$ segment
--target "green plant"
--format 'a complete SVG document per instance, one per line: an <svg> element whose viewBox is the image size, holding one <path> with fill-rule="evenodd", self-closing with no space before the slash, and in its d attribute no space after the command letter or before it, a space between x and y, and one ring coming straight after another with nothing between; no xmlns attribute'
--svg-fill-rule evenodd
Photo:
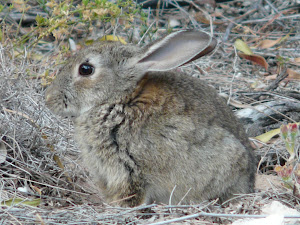
<svg viewBox="0 0 300 225"><path fill-rule="evenodd" d="M299 143L298 144L299 128L299 124L295 123L290 123L286 125L282 125L280 128L280 135L285 144L285 146L290 155L290 156L285 165L284 166L276 165L275 169L274 169L281 178L284 183L285 186L289 188L293 189L297 188L298 190L300 186L300 172L299 155L297 154L297 150Z"/></svg>
<svg viewBox="0 0 300 225"><path fill-rule="evenodd" d="M31 30L24 35L16 37L16 40L13 46L22 48L24 44L27 44L29 49L35 46L43 39L48 36L53 36L57 42L58 41L70 37L74 30L80 30L82 34L87 34L92 31L95 27L100 26L108 28L111 27L113 28L118 27L128 29L133 27L132 22L136 19L140 19L141 22L145 21L147 17L136 4L133 0L118 0L114 3L107 0L82 0L80 4L75 4L73 0L66 0L62 1L54 0L38 0L39 5L42 10L47 13L47 16L36 15L36 24L31 29ZM29 11L31 7L24 0L12 1L18 3L7 6L1 6L0 10L6 7L14 8L24 14Z"/></svg>

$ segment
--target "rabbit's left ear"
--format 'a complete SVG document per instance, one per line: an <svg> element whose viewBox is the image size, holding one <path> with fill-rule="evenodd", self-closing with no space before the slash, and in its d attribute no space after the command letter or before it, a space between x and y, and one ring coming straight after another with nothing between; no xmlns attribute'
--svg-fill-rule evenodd
<svg viewBox="0 0 300 225"><path fill-rule="evenodd" d="M169 35L149 46L144 55L139 60L137 64L142 67L146 71L167 71L197 59L211 52L215 48L217 44L217 40L205 32L193 30L189 31L185 31L174 32Z"/></svg>

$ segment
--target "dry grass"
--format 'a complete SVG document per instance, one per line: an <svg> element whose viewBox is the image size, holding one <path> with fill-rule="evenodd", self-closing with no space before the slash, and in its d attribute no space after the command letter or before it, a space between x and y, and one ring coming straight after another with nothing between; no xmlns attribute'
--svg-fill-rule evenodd
<svg viewBox="0 0 300 225"><path fill-rule="evenodd" d="M54 73L52 58L48 54L43 61L35 61L26 56L15 58L11 46L0 46L0 139L3 143L0 147L0 202L13 199L21 199L25 204L18 203L11 206L7 202L0 207L0 224L125 224L153 224L163 221L174 224L195 224L230 223L238 219L236 215L243 217L250 215L260 215L262 206L276 200L291 208L300 211L298 198L291 190L263 179L263 188L258 187L257 193L237 197L238 201L230 202L220 206L216 201L202 203L198 205L182 206L153 205L134 208L124 208L112 207L102 201L82 165L77 147L72 138L72 125L70 121L56 117L45 107L43 97L45 87L41 83L41 79L35 74L42 74L48 69ZM300 57L299 45L299 23L300 18L299 9L288 8L296 4L295 0L283 1L247 1L238 1L217 6L219 24L214 25L214 32L219 40L224 40L213 55L182 69L208 82L221 92L246 104L259 104L266 102L283 100L300 102L299 80L281 81L276 89L265 91L273 81L267 80L265 75L277 74L278 64L277 56L293 59ZM214 10L210 5L200 11L183 7L157 12L150 12L148 23L158 27L157 37L166 32L163 27L170 17L176 19L180 25L173 29L192 28L199 28L210 31L210 25L201 23L204 12L212 14ZM253 45L264 39L276 39L289 33L291 34L282 44L266 49L255 48L253 52L265 57L270 66L267 72L261 67L239 58L233 46L235 38L243 38ZM274 165L284 162L288 157L283 142L278 138L268 144L255 143L259 146L255 153L259 161L258 174L274 174L273 169ZM300 106L282 112L285 116L274 112L276 120L264 119L258 124L260 133L273 128L279 127L282 122L300 121ZM27 200L42 199L38 206L29 206ZM1 151L4 145L7 153L5 160L1 160ZM299 72L299 68L292 64L286 63L287 67ZM291 221L300 225L299 218ZM149 42L149 37L145 35L144 42ZM253 87L253 82L261 86ZM234 111L239 107L233 107ZM280 16L276 17L280 11Z"/></svg>

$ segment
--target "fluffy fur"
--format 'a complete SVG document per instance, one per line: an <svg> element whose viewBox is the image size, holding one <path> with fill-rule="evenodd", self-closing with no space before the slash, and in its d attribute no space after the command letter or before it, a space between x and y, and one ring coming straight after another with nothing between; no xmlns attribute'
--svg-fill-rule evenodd
<svg viewBox="0 0 300 225"><path fill-rule="evenodd" d="M147 70L148 63L152 67L153 61L145 63L143 57L151 46L144 49L131 45L123 45L119 43L105 42L88 47L73 57L69 61L46 92L46 103L53 112L60 115L74 117L75 129L75 138L81 150L85 165L99 188L108 202L116 202L120 205L132 207L144 203L167 203L178 204L198 203L205 200L217 198L224 200L238 193L248 193L253 191L255 167L253 154L246 135L241 124L237 120L222 98L218 96L215 90L207 85L201 80L173 70L164 72L152 72ZM92 64L95 68L95 72L90 76L79 76L78 71L79 65L85 62ZM184 36L184 31L179 34Z"/></svg>

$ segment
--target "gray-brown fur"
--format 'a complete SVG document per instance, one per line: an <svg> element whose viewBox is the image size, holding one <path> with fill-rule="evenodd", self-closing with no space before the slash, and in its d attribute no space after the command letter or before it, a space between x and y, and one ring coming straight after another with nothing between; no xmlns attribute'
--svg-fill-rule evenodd
<svg viewBox="0 0 300 225"><path fill-rule="evenodd" d="M64 67L46 93L46 103L53 112L60 115L74 117L75 129L75 138L82 152L84 163L108 203L115 202L121 205L131 207L144 203L168 203L171 197L171 204L184 203L198 203L204 200L219 198L223 201L235 194L252 192L254 187L255 164L253 154L242 126L237 120L222 98L218 96L215 90L196 78L173 70L167 71L154 71L169 69L164 67L156 68L151 57L151 62L147 61L151 46L157 47L168 58L174 57L174 52L168 57L168 49L164 49L164 43L157 42L144 49L130 45L123 45L113 42L106 42L88 47L69 60L68 64ZM96 68L94 74L84 77L78 74L78 65L88 60ZM178 59L178 66L192 59L195 55L188 55ZM184 41L185 32L179 32L175 35L181 35ZM199 43L199 53L207 49L206 45L201 49ZM188 43L180 43L183 51ZM203 32L196 31L192 34L196 39L198 33ZM166 37L166 42L172 42L172 38ZM214 41L207 36L207 42ZM169 61L165 63L174 65Z"/></svg>

